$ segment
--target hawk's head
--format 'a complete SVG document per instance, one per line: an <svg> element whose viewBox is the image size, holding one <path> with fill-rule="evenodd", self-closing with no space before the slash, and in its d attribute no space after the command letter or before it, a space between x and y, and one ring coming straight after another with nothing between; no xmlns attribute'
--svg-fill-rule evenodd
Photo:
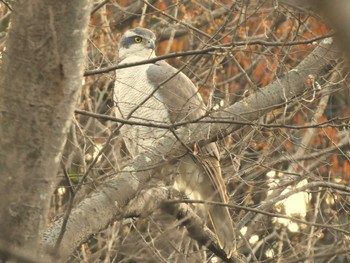
<svg viewBox="0 0 350 263"><path fill-rule="evenodd" d="M133 55L131 56L136 56L140 57L145 60L155 56L154 51L155 45L155 41L156 37L154 33L147 29L139 27L132 29L125 32L122 37L119 44L119 55L120 61L127 57Z"/></svg>

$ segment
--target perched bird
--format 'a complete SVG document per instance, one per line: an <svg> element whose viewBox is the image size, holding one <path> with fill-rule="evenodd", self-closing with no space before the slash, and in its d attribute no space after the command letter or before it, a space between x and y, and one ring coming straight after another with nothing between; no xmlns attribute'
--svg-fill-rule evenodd
<svg viewBox="0 0 350 263"><path fill-rule="evenodd" d="M117 117L137 121L149 121L163 123L173 123L181 121L193 121L205 115L206 107L196 87L187 76L164 61L157 62L116 70L116 78L114 92L114 99L116 103L115 113ZM178 170L175 179L175 187L192 199L212 201L227 203L226 188L221 173L219 161L219 153L215 143L211 143L199 150L200 154L194 155L190 153L181 158L178 165ZM138 27L125 32L121 38L119 45L119 63L122 64L142 61L156 57L154 50L156 37L154 33L147 29ZM151 127L124 125L121 131L127 150L133 157L148 151L152 151L159 140L167 136L174 136L170 131ZM204 205L205 213L209 216L213 231L217 236L219 245L230 255L234 248L234 232L231 218L228 210L225 206Z"/></svg>

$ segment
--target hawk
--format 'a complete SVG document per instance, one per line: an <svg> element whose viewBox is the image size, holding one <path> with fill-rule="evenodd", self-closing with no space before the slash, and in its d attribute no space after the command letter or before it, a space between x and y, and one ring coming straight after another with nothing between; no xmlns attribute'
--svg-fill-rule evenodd
<svg viewBox="0 0 350 263"><path fill-rule="evenodd" d="M181 121L194 121L206 114L206 107L196 87L187 76L164 61L157 62L116 70L116 78L114 90L114 99L116 103L115 113L117 117L137 121L149 121L163 123L175 123ZM227 203L226 188L221 173L219 161L219 153L215 143L210 143L202 148L197 155L189 153L179 160L175 180L175 187L192 199L212 201ZM154 33L147 29L138 27L125 32L121 38L119 45L119 63L122 64L142 61L156 57L154 50L156 37ZM151 127L124 125L121 131L127 150L133 157L148 151L152 151L159 140L174 135L168 130ZM217 237L219 245L230 255L234 247L234 232L231 217L226 206L205 205L204 211L209 217L212 228Z"/></svg>

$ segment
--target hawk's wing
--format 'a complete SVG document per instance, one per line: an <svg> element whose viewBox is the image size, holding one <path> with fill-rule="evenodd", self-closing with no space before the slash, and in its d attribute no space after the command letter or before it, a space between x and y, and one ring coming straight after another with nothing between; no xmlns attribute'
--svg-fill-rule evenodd
<svg viewBox="0 0 350 263"><path fill-rule="evenodd" d="M157 94L165 105L169 112L169 118L172 122L176 122L186 120L193 121L203 117L206 111L204 103L197 89L190 79L184 74L163 61L150 65L147 71L148 82L157 90ZM226 193L226 188L221 173L219 161L219 153L215 143L211 143L202 148L199 156L193 156L189 158L183 158L180 168L179 182L180 190L197 199L199 194L200 200L206 200L227 203L228 199ZM208 210L214 229L217 234L220 245L230 254L233 250L234 234L232 225L232 221L227 208L222 206L209 206Z"/></svg>
<svg viewBox="0 0 350 263"><path fill-rule="evenodd" d="M168 109L171 122L176 122L184 120L194 120L203 116L205 112L205 105L197 89L188 77L164 61L160 61L149 66L147 73L148 80L153 87L157 89L157 93Z"/></svg>

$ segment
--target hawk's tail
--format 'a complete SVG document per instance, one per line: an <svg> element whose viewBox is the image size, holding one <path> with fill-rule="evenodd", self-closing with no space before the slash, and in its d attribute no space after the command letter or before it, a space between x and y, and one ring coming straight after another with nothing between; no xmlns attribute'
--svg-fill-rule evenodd
<svg viewBox="0 0 350 263"><path fill-rule="evenodd" d="M212 224L214 232L217 236L220 247L224 250L229 257L231 256L235 249L235 235L232 223L231 217L227 208L223 206L210 205L208 209L210 220Z"/></svg>
<svg viewBox="0 0 350 263"><path fill-rule="evenodd" d="M198 156L187 155L181 159L179 167L179 173L176 179L176 188L186 194L190 198L196 200L212 201L220 203L227 204L228 200L225 184L221 174L221 171L219 161L214 157L196 155ZM235 248L235 235L232 220L228 208L225 206L209 204L198 204L197 207L200 212L204 212L209 215L212 228L217 237L218 242L221 248L225 251L228 256L231 256Z"/></svg>
<svg viewBox="0 0 350 263"><path fill-rule="evenodd" d="M208 205L207 209L214 232L217 236L218 242L220 246L226 253L230 257L235 249L235 236L232 219L229 212L228 208L226 206L214 205ZM200 161L206 173L209 177L212 185L214 189L211 195L205 194L201 195L206 196L206 200L218 202L226 204L228 201L225 184L221 174L221 170L220 166L219 161L214 158L209 157L205 158L200 158Z"/></svg>

